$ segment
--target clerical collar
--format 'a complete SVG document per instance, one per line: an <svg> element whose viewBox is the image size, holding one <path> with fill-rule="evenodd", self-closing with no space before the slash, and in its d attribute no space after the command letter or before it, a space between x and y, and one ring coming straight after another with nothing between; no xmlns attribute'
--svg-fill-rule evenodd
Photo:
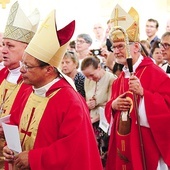
<svg viewBox="0 0 170 170"><path fill-rule="evenodd" d="M34 88L33 86L34 94L35 94L39 96L44 97L46 96L46 93L53 84L60 80L59 76L58 78L55 79L49 83L44 86L39 88Z"/></svg>
<svg viewBox="0 0 170 170"><path fill-rule="evenodd" d="M140 64L142 61L144 57L141 55L140 55L137 61L133 66L133 72L135 72L137 68ZM126 66L123 67L123 71L125 74L125 78L129 78L130 77L130 73L128 67Z"/></svg>
<svg viewBox="0 0 170 170"><path fill-rule="evenodd" d="M17 68L12 70L9 70L9 73L6 79L7 81L12 83L17 84L18 78L20 77L21 73L20 71L21 67L21 66Z"/></svg>

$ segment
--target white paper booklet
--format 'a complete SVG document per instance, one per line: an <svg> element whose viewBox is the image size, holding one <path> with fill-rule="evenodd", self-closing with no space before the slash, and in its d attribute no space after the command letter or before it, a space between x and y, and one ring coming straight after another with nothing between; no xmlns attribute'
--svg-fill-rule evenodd
<svg viewBox="0 0 170 170"><path fill-rule="evenodd" d="M4 133L8 148L12 150L12 152L13 150L15 154L22 152L20 140L18 126L6 124L7 123L2 123L2 125Z"/></svg>

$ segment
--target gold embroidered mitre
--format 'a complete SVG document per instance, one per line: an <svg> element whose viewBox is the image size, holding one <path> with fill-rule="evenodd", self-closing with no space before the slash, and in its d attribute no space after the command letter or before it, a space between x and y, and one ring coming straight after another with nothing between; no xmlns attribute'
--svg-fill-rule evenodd
<svg viewBox="0 0 170 170"><path fill-rule="evenodd" d="M40 15L38 10L36 9L30 14L32 15L26 16L24 12L20 7L17 1L12 5L12 6L10 10L9 16L7 22L4 33L4 37L2 38L6 38L22 42L27 43L29 43L32 38L34 35L37 29L39 23Z"/></svg>
<svg viewBox="0 0 170 170"><path fill-rule="evenodd" d="M123 33L120 30L116 29L118 25L118 27L120 27L125 30L129 40L131 42L139 41L139 16L136 10L132 7L127 14L118 4L117 4L113 10L110 21L112 23L112 27L110 32L109 37L111 41L111 42L115 42L124 41L125 38Z"/></svg>

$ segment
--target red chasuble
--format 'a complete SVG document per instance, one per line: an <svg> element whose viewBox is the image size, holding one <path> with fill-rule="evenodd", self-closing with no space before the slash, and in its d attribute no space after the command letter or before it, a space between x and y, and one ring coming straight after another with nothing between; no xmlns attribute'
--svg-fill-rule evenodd
<svg viewBox="0 0 170 170"><path fill-rule="evenodd" d="M4 110L4 111L1 116L1 117L5 116L10 113L11 110L15 109L18 105L18 98L19 100L21 96L27 88L31 88L31 86L23 83L22 77L20 76L17 81L18 87L13 89L16 90L17 90L17 95L16 93L15 99L14 97L12 102L10 97L9 95L9 99L5 102L5 106L6 104L7 106L10 99L10 106L6 107L11 109L7 110ZM5 67L1 70L0 71L0 86L1 86L3 82L7 77L9 73L9 71L7 67ZM11 93L15 93L15 91L14 91ZM4 89L5 91L5 87L3 87Z"/></svg>
<svg viewBox="0 0 170 170"><path fill-rule="evenodd" d="M144 89L144 101L146 112L147 119L150 127L141 126L145 157L147 170L156 170L160 158L163 158L164 162L170 167L170 130L169 126L170 118L170 80L166 74L158 67L152 62L150 58L144 58L142 62L138 67L135 74L139 79ZM111 106L112 101L118 96L123 93L128 91L128 79L124 77L124 73L122 72L119 78L114 81L112 88L112 99L107 103L105 112L108 122L113 115L113 124L111 128L111 134L109 143L108 160L107 158L106 170L143 170L142 161L141 147L139 139L139 134L133 106L129 114L131 121L130 132L126 134L121 134L119 129L120 123L120 119L121 111L112 111ZM132 100L133 100L133 95L130 95ZM140 99L138 95L138 104Z"/></svg>
<svg viewBox="0 0 170 170"><path fill-rule="evenodd" d="M29 150L29 162L31 170L103 170L95 138L90 119L89 114L88 108L84 100L79 93L74 90L64 79L61 79L51 87L47 93L47 97L38 97L29 90L22 96L20 106L11 116L11 123L19 126L20 133L23 152L25 150ZM22 121L17 120L15 114L20 112L20 120ZM34 104L35 100L39 101L38 104ZM41 114L40 110L43 111Z"/></svg>
<svg viewBox="0 0 170 170"><path fill-rule="evenodd" d="M12 83L6 82L5 83L7 77L9 73L9 71L7 67L5 67L1 70L0 71L0 117L3 117L9 114L11 114L11 110L14 110L17 106L18 108L18 102L17 102L20 98L23 93L24 93L25 89L30 88L32 87L26 84L23 84L22 78L21 76L19 77L16 85ZM0 167L3 166L4 166L4 159L2 155L2 150L0 153ZM5 140L1 139L0 144L0 149L1 151L4 146L4 141ZM8 87L11 86L11 93Z"/></svg>

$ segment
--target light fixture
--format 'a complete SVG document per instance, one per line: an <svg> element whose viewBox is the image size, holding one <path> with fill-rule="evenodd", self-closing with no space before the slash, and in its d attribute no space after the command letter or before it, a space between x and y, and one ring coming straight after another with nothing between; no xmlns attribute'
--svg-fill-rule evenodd
<svg viewBox="0 0 170 170"><path fill-rule="evenodd" d="M0 0L0 4L2 4L2 8L5 9L6 8L6 4L10 2L10 0Z"/></svg>

